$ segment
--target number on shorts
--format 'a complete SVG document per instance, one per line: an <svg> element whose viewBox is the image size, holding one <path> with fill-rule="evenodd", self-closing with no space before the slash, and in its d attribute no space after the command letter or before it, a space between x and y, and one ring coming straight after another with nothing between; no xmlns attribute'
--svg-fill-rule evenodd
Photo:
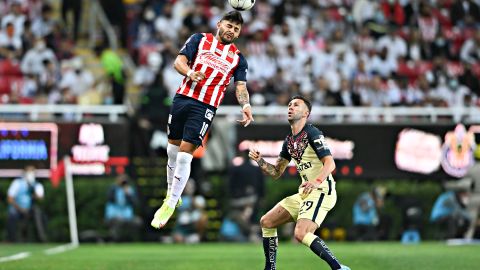
<svg viewBox="0 0 480 270"><path fill-rule="evenodd" d="M313 201L304 201L302 207L303 209L303 205L304 206L308 207L303 211L308 211L313 205Z"/></svg>
<svg viewBox="0 0 480 270"><path fill-rule="evenodd" d="M209 124L204 122L203 123L202 128L200 132L200 134L203 138L204 137L207 130L209 126Z"/></svg>

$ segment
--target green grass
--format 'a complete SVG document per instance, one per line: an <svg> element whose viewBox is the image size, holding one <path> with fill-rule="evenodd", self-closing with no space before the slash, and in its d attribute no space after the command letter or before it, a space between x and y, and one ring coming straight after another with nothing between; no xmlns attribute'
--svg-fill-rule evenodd
<svg viewBox="0 0 480 270"><path fill-rule="evenodd" d="M263 269L263 252L260 244L227 244L221 243L190 245L159 244L116 244L94 245L82 244L79 248L59 254L47 256L42 253L44 249L52 247L52 245L0 245L0 257L11 255L19 252L28 251L33 255L23 260L0 263L0 270L20 270L24 269L33 270L37 269L42 270L56 269L69 270L91 269L96 270L114 270L125 269L132 270L149 269L207 270L226 269L230 270ZM399 270L428 269L436 270L445 269L478 269L479 262L480 246L447 246L442 243L425 243L407 246L396 243L331 243L330 248L343 263L348 265L354 270L366 269L371 270L376 269ZM279 269L329 269L326 263L317 257L308 249L300 244L280 243L277 265Z"/></svg>

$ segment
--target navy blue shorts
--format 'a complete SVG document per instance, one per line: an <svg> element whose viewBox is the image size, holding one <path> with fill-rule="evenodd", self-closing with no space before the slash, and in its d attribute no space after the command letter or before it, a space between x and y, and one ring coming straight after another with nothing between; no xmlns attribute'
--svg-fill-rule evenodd
<svg viewBox="0 0 480 270"><path fill-rule="evenodd" d="M167 130L168 138L174 140L182 140L198 146L202 145L202 141L210 128L216 111L215 107L183 95L177 94L174 98L169 117Z"/></svg>

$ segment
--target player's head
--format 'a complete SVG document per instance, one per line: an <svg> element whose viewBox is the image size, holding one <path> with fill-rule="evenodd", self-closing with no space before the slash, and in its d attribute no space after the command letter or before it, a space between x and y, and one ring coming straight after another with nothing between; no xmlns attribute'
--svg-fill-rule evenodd
<svg viewBox="0 0 480 270"><path fill-rule="evenodd" d="M307 119L310 114L312 107L310 101L306 98L302 96L298 95L297 96L293 96L290 100L288 104L288 118L289 122L293 122L304 118Z"/></svg>
<svg viewBox="0 0 480 270"><path fill-rule="evenodd" d="M243 23L243 19L241 13L237 11L232 11L225 14L220 20L217 24L217 38L219 38L221 42L225 44L229 44L239 37Z"/></svg>

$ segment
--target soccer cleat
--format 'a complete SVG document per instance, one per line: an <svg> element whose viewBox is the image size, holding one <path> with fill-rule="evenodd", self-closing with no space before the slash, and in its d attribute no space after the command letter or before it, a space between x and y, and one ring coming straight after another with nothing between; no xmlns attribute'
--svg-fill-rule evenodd
<svg viewBox="0 0 480 270"><path fill-rule="evenodd" d="M159 229L165 226L168 221L173 214L175 209L170 207L165 203L163 203L161 207L155 212L153 220L151 222L151 226L157 229Z"/></svg>
<svg viewBox="0 0 480 270"><path fill-rule="evenodd" d="M340 270L351 270L348 266L342 265L341 266Z"/></svg>
<svg viewBox="0 0 480 270"><path fill-rule="evenodd" d="M180 196L179 200L178 200L175 208L179 208L182 204L182 200ZM170 196L168 194L164 200L164 204L167 200L168 202L168 200Z"/></svg>

